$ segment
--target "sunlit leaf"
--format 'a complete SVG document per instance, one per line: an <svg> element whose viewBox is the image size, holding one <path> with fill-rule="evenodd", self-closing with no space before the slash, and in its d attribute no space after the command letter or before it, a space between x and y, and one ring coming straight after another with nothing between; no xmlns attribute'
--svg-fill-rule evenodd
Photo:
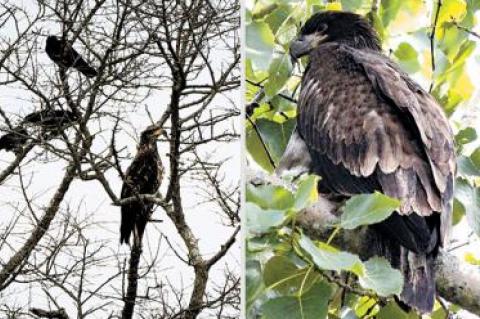
<svg viewBox="0 0 480 319"><path fill-rule="evenodd" d="M280 123L264 119L260 119L256 121L257 129L272 159L276 163L278 163L284 151L296 122L297 120L293 119ZM257 132L253 132L253 127L251 131L247 129L247 149L252 156L262 167L266 167L264 162L266 157L267 158L264 145L259 140ZM263 157L256 158L256 154L259 152L264 154ZM254 139L258 140L256 144L248 139Z"/></svg>
<svg viewBox="0 0 480 319"><path fill-rule="evenodd" d="M394 211L400 207L400 201L377 192L372 194L363 194L354 196L347 201L342 212L340 226L345 229L353 229L359 226L372 224L380 222L389 217Z"/></svg>
<svg viewBox="0 0 480 319"><path fill-rule="evenodd" d="M462 220L465 215L465 209L461 203L456 199L454 199L453 204L452 224L452 225L456 225Z"/></svg>
<svg viewBox="0 0 480 319"><path fill-rule="evenodd" d="M436 34L437 37L440 38L443 36L443 31L442 27L444 23L454 20L461 20L465 16L466 12L466 0L443 0L440 9L438 17L437 24L440 27ZM438 3L439 2L435 1L434 12L436 12ZM431 15L432 23L434 20L436 15Z"/></svg>
<svg viewBox="0 0 480 319"><path fill-rule="evenodd" d="M466 262L473 265L480 266L480 258L477 258L474 253L470 252L468 252L464 254L464 258Z"/></svg>
<svg viewBox="0 0 480 319"><path fill-rule="evenodd" d="M314 176L310 176L301 182L299 186L295 195L295 199L294 208L298 211L303 209L307 207L317 199L318 197L317 189L318 177Z"/></svg>
<svg viewBox="0 0 480 319"><path fill-rule="evenodd" d="M363 275L363 266L358 256L347 252L338 251L333 247L323 243L316 245L306 235L302 235L299 241L300 247L311 257L314 264L321 269L328 270L336 270L334 271L349 270L359 275Z"/></svg>
<svg viewBox="0 0 480 319"><path fill-rule="evenodd" d="M292 193L281 186L267 185L254 186L249 184L246 189L246 201L254 203L263 209L272 209L285 210L291 208L294 204L294 197Z"/></svg>
<svg viewBox="0 0 480 319"><path fill-rule="evenodd" d="M456 143L461 144L467 144L477 139L477 135L476 130L472 127L468 127L466 128L461 130L456 134L455 139Z"/></svg>
<svg viewBox="0 0 480 319"><path fill-rule="evenodd" d="M413 73L417 72L420 68L417 51L408 43L402 42L397 48L394 52L395 55L398 59L399 63L405 71L409 73Z"/></svg>
<svg viewBox="0 0 480 319"><path fill-rule="evenodd" d="M377 257L373 257L364 263L364 274L359 277L359 282L363 288L374 290L379 296L387 296L401 293L403 286L403 276L398 270L394 269L386 259Z"/></svg>
<svg viewBox="0 0 480 319"><path fill-rule="evenodd" d="M292 69L292 65L290 57L288 53L276 57L271 60L268 71L269 75L268 79L265 83L265 92L268 97L272 97L280 91L286 83L290 75Z"/></svg>
<svg viewBox="0 0 480 319"><path fill-rule="evenodd" d="M246 44L248 57L251 59L254 66L260 69L266 69L270 62L272 51L273 53L274 40L274 36L268 24L262 21L254 21L247 26L246 31L247 35L246 40Z"/></svg>
<svg viewBox="0 0 480 319"><path fill-rule="evenodd" d="M280 226L285 220L286 216L284 211L278 210L263 210L258 206L252 203L246 202L245 206L247 221L247 228L250 233L257 234L261 234L269 231L271 228Z"/></svg>
<svg viewBox="0 0 480 319"><path fill-rule="evenodd" d="M326 4L325 9L325 10L336 11L341 11L342 9L342 3L340 2L330 2Z"/></svg>

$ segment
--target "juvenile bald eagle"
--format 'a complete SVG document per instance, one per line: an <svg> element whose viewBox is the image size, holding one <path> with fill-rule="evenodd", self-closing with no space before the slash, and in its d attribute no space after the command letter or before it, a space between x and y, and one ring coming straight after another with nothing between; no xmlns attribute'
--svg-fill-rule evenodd
<svg viewBox="0 0 480 319"><path fill-rule="evenodd" d="M67 68L73 67L89 78L97 76L97 71L86 62L82 57L72 46L68 41L64 41L55 36L48 36L46 42L46 52L50 59L60 66Z"/></svg>
<svg viewBox="0 0 480 319"><path fill-rule="evenodd" d="M446 117L437 102L394 63L381 52L380 41L374 29L360 15L344 12L321 12L312 16L303 27L299 35L290 45L290 53L293 60L308 55L309 62L303 75L298 103L297 127L288 145L280 165L287 168L296 162L322 177L318 187L321 193L344 197L377 191L401 200L401 208L386 220L370 228L375 238L371 253L385 257L404 275L404 288L399 298L405 304L423 313L431 312L434 303L435 291L433 262L440 246L445 245L445 237L451 221L453 181L456 168L452 133Z"/></svg>
<svg viewBox="0 0 480 319"><path fill-rule="evenodd" d="M137 148L137 153L133 161L127 170L121 193L122 199L138 196L144 194L155 194L161 183L163 172L163 166L158 152L156 143L158 138L163 132L162 128L156 125L151 125L142 132L140 142ZM120 243L129 243L130 236L133 232L135 244L139 244L141 242L146 225L153 212L153 203L139 199L121 206L121 214Z"/></svg>

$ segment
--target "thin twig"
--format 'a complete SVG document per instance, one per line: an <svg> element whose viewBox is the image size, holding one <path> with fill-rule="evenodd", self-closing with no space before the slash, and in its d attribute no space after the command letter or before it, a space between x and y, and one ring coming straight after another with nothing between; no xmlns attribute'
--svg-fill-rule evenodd
<svg viewBox="0 0 480 319"><path fill-rule="evenodd" d="M437 2L437 6L435 14L435 16L430 37L430 45L431 57L432 77L432 81L429 90L429 92L431 92L433 88L434 84L434 80L433 75L435 71L436 67L435 62L435 37L437 26L440 11L442 4L442 0L438 0Z"/></svg>

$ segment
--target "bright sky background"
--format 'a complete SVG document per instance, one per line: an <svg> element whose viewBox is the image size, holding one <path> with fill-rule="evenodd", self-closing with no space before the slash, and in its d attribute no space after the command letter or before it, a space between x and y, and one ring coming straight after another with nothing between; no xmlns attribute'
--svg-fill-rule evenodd
<svg viewBox="0 0 480 319"><path fill-rule="evenodd" d="M119 269L110 255L126 256L129 252L128 246L119 246L120 208L112 205L104 190L97 181L86 182L74 181L67 194L59 213L52 224L48 234L55 237L60 228L67 202L76 219L92 225L84 234L90 241L98 243L91 247L92 251L97 250L100 243L108 243L100 251L100 255L105 257L104 267L86 270L90 279L99 282ZM205 199L201 181L185 180L182 185L186 220L200 240L199 245L204 256L208 257L218 251L220 247L232 234L233 228L224 226L217 207L207 203L200 203ZM160 245L160 266L152 271L164 281L169 281L179 289L185 287L189 292L194 274L191 269L178 260L164 239L160 240L160 235L167 237L173 246L184 256L186 250L173 225L159 207L152 218L165 220L162 224L156 223L147 225L144 257L155 253L156 247ZM22 171L25 178L30 184L27 191L28 195L35 198L35 210L39 216L43 214L41 209L46 206L64 173L65 162L48 163L48 158L42 157L35 163L23 160ZM150 112L154 119L158 119L166 108L170 93L167 89L154 94L133 110L130 105L123 118L130 122L132 126L123 126L117 138L118 148L127 147L123 154L135 155L138 133L151 123L146 111ZM227 185L236 185L240 177L240 142L228 144L212 144L199 148L203 159L229 159L222 171ZM2 87L0 97L0 105L14 123L20 121L15 115L24 115L40 108L31 95L16 84L8 88ZM25 203L19 188L19 177L14 175L0 186L1 197L0 202L0 233L12 219L19 215L16 209L23 210ZM21 285L13 284L0 294L3 304L14 306L47 308L46 296L37 285ZM238 242L230 251L211 271L211 282L222 286L225 267L239 275L240 263L240 246ZM208 107L214 114L231 107L233 103L240 106L240 91L217 96ZM57 69L44 52L45 38L41 36L37 38L39 51L37 55L41 67L40 74L54 77ZM20 222L15 230L19 235L13 234L9 242L15 250L25 242L25 234L20 234L31 229L28 215L20 218ZM52 289L51 293L56 296L59 304L67 309L72 319L76 316L71 300L58 289ZM112 125L111 121L103 121L102 126L103 131L96 140L96 147L101 147L109 143ZM213 54L216 62L214 67L219 68L225 65L229 56L224 50L215 50ZM232 120L216 126L215 130L219 132L225 129L240 131L238 120ZM119 196L122 182L113 170L106 176ZM43 24L42 34L59 34L61 26L53 22ZM0 151L0 172L15 158L13 154ZM117 295L116 290L121 288L120 277L102 292ZM167 163L168 144L160 143L159 148L163 162ZM12 251L4 246L0 251L0 259L6 262ZM0 30L0 36L10 36L12 24ZM21 2L26 8L35 8L34 2L28 1ZM60 260L66 263L72 262L65 253ZM162 185L163 194L168 183L168 173ZM82 44L78 42L73 46L82 53ZM145 288L140 280L139 294L143 294ZM198 318L210 318L207 310ZM125 170L131 161L125 161L121 164ZM77 76L76 70L69 70L70 76ZM35 149L28 157L30 160L39 149ZM101 318L104 314L97 313L93 318ZM206 76L198 80L209 80ZM113 109L115 104L107 107ZM101 129L94 126L92 130ZM71 250L78 255L79 251Z"/></svg>

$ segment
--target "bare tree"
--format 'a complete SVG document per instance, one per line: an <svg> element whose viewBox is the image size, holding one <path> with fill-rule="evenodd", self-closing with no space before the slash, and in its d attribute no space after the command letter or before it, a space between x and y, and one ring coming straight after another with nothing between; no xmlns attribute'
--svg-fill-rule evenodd
<svg viewBox="0 0 480 319"><path fill-rule="evenodd" d="M0 312L11 318L31 317L56 318L132 318L136 312L138 318L195 318L200 317L235 318L239 316L239 249L236 243L240 221L239 169L233 169L238 141L235 125L239 114L238 101L240 51L237 33L239 26L239 4L233 0L208 1L102 0L33 0L29 3L3 2L0 8L0 84L3 92L0 98L1 129L7 134L22 126L27 132L15 152L1 152L0 181L3 196L1 203L5 212L0 219ZM143 194L120 200L119 191L136 146L140 131L153 122L158 123L168 132L168 137L159 141L159 154L166 166L166 176L159 192L153 195ZM122 247L118 244L119 206L139 198L156 206L141 246ZM54 35L72 45L99 73L89 79L75 70L54 64L43 51L47 35ZM72 111L76 120L70 124L53 127L23 121L25 115L46 110Z"/></svg>

